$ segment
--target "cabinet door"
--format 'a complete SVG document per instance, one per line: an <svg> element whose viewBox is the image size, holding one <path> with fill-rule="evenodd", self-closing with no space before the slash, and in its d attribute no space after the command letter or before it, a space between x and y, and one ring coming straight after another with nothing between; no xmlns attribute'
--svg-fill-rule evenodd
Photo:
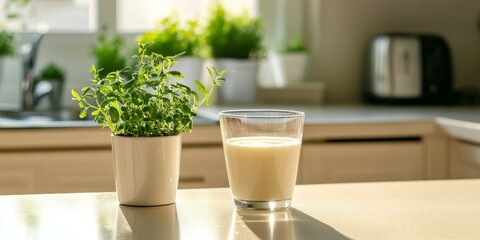
<svg viewBox="0 0 480 240"><path fill-rule="evenodd" d="M59 151L40 151L6 152L0 153L0 194L20 194L43 193L84 192L109 191L115 191L115 188L111 150L63 150Z"/></svg>
<svg viewBox="0 0 480 240"><path fill-rule="evenodd" d="M180 173L179 188L194 188L217 187L229 187L223 150L222 147L214 147L184 147L182 151L182 157L180 166Z"/></svg>
<svg viewBox="0 0 480 240"><path fill-rule="evenodd" d="M450 156L450 178L480 178L480 145L476 145L471 143L452 140Z"/></svg>
<svg viewBox="0 0 480 240"><path fill-rule="evenodd" d="M302 149L302 183L329 183L350 182L373 181L412 180L424 179L425 167L422 143L419 141L405 142L358 142L336 143L312 144L305 144Z"/></svg>

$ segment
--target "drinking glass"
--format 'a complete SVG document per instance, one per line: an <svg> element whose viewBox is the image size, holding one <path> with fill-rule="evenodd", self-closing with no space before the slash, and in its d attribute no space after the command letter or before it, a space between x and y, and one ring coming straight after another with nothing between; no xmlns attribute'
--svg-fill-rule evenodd
<svg viewBox="0 0 480 240"><path fill-rule="evenodd" d="M291 201L296 181L302 139L304 120L304 113L299 111L266 109L260 110L233 110L219 112L223 146L229 182L235 204L238 209L269 210L275 210L289 208Z"/></svg>

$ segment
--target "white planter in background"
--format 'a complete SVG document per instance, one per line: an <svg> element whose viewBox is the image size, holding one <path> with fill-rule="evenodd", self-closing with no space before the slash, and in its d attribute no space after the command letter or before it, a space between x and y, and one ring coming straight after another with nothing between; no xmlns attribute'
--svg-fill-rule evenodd
<svg viewBox="0 0 480 240"><path fill-rule="evenodd" d="M177 59L177 63L172 67L172 70L180 71L184 76L184 79L180 80L176 80L183 84L188 86L189 87L193 90L197 90L195 83L195 79L201 81L202 76L203 60L203 59L196 57L181 57Z"/></svg>
<svg viewBox="0 0 480 240"><path fill-rule="evenodd" d="M302 82L305 80L305 76L308 58L308 54L305 52L285 53L273 52L270 55L275 82L275 87L282 87L297 84Z"/></svg>
<svg viewBox="0 0 480 240"><path fill-rule="evenodd" d="M175 202L176 194L179 178L179 172L181 152L181 136L153 137L134 137L112 136L112 147L114 162L114 168L116 188L119 202L124 205L143 206L153 206L171 204Z"/></svg>
<svg viewBox="0 0 480 240"><path fill-rule="evenodd" d="M231 71L226 75L227 81L222 87L218 88L218 103L252 103L256 101L257 87L257 81L258 61L250 59L215 59L214 64L218 71L225 70Z"/></svg>

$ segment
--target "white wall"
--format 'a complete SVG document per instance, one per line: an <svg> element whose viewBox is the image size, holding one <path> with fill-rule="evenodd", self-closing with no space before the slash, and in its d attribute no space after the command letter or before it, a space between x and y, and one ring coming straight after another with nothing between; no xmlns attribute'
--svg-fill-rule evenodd
<svg viewBox="0 0 480 240"><path fill-rule="evenodd" d="M90 84L90 75L89 71L92 65L95 61L91 53L92 47L96 42L96 34L64 34L48 33L43 38L40 45L36 67L37 71L50 62L53 62L64 68L67 74L65 87L63 97L65 107L70 108L76 108L76 102L72 101L70 91L73 88L80 92L81 88ZM21 100L22 59L20 55L5 59L4 68L0 80L0 103L19 108ZM135 39L133 35L125 36L125 52L130 51L135 47ZM32 40L32 34L20 34L18 48L23 44Z"/></svg>
<svg viewBox="0 0 480 240"><path fill-rule="evenodd" d="M432 33L444 36L450 45L453 57L454 73L454 82L456 87L471 85L480 86L480 22L480 1L476 0L323 0L305 0L306 9L310 9L307 24L305 28L310 41L310 47L314 49L309 75L311 81L325 81L327 86L327 103L357 103L361 101L362 86L366 73L365 69L368 49L371 38L383 32L404 31L419 33ZM320 13L318 18L310 13Z"/></svg>
<svg viewBox="0 0 480 240"><path fill-rule="evenodd" d="M51 61L64 68L67 74L66 81L66 89L76 88L80 88L87 84L89 79L89 74L88 70L94 61L90 55L91 47L95 42L95 36L92 34L77 34L73 35L55 34L46 34L42 40L40 46L36 66L37 71ZM0 102L4 104L11 104L15 106L19 106L21 101L20 99L22 72L22 59L19 52L17 56L6 59L0 85ZM18 36L20 41L18 48L24 43L29 42L31 38L31 34L23 34ZM65 90L64 99L66 106L73 105L69 91Z"/></svg>

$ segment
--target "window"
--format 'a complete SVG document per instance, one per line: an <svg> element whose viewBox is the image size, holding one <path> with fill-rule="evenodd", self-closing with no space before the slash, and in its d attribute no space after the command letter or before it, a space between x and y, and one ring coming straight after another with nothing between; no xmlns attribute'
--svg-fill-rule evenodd
<svg viewBox="0 0 480 240"><path fill-rule="evenodd" d="M209 7L216 1L210 0L139 0L135 1L131 0L117 0L117 28L119 32L140 32L148 30L154 27L157 20L168 16L172 13L176 12L180 20L195 19L193 18L205 19L208 15ZM258 15L258 10L256 4L258 0L245 0L243 1L227 0L220 1L226 8L235 13L239 13L243 11L247 11L253 15Z"/></svg>
<svg viewBox="0 0 480 240"><path fill-rule="evenodd" d="M0 5L7 11L0 11L0 19L5 21L7 13L17 13L21 14L21 18L16 20L7 22L7 27L12 30L19 31L23 30L28 31L47 30L51 32L93 32L97 30L98 23L97 14L97 0L32 0L24 7L20 6L13 0L0 0Z"/></svg>

